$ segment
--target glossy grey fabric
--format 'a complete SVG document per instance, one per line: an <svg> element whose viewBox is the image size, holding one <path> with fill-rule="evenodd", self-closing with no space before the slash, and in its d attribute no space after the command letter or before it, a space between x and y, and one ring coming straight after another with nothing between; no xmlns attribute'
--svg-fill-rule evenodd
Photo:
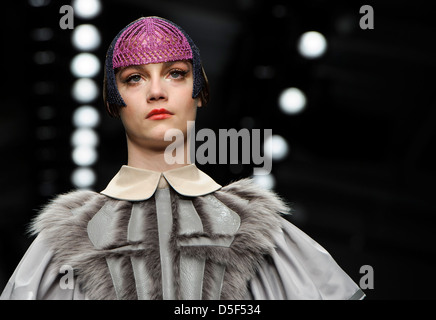
<svg viewBox="0 0 436 320"><path fill-rule="evenodd" d="M26 252L7 284L0 298L0 300L83 300L87 298L76 285L73 289L63 289L60 285L61 278L58 274L58 270L51 270L50 265L53 254L46 245L42 236L40 234L33 242Z"/></svg>
<svg viewBox="0 0 436 320"><path fill-rule="evenodd" d="M262 214L248 225L246 220L255 213L257 206L244 202L242 206L250 208L244 216L234 202L214 194L205 196L194 206L191 198L177 197L177 211L173 206L169 189L158 191L150 202L129 203L116 200L106 201L96 209L88 222L78 224L85 226L83 231L87 242L91 241L86 252L74 247L82 256L96 251L107 255L102 259L106 274L110 274L109 283L114 289L113 299L148 299L153 295L151 282L162 287L166 300L177 296L183 299L203 299L206 291L209 299L219 299L229 283L229 276L236 266L243 267L246 260L239 259L249 245L254 249L260 246L259 220L267 209L262 208ZM271 244L273 248L269 254L261 259L256 272L248 282L250 291L246 298L257 299L359 299L364 296L361 290L337 264L327 251L296 227L281 217L278 227L272 234ZM48 246L43 231L35 240L24 256L1 295L1 299L87 299L76 284L72 289L62 289L60 270L55 270L53 262L53 252ZM146 224L156 221L144 218L144 213L157 219L158 238L159 253L156 260L162 259L161 271L162 283L156 284L155 277L145 263L149 256L144 240ZM74 222L89 215L89 206L83 205L84 210L74 209ZM233 249L238 241L238 248L232 259L225 260ZM173 228L173 215L177 216L178 228ZM180 282L177 293L173 286L174 282ZM71 210L67 200L66 212ZM71 220L65 219L67 225L71 226ZM171 232L176 241L171 242ZM250 241L244 240L251 233ZM242 273L234 273L239 279ZM226 267L236 260L237 264ZM148 208L154 208L155 202L156 212ZM223 198L229 205L224 205ZM206 285L207 291L201 290ZM59 239L55 233L54 239Z"/></svg>
<svg viewBox="0 0 436 320"><path fill-rule="evenodd" d="M180 256L180 288L182 299L191 300L202 300L202 293L205 264L205 258L194 258L182 253ZM203 233L203 226L201 220L196 211L191 201L189 200L182 199L178 201L178 210L179 234L186 235L196 233Z"/></svg>
<svg viewBox="0 0 436 320"><path fill-rule="evenodd" d="M151 283L152 283L150 271L147 269L145 258L138 256L131 256L131 263L134 275L136 286L137 295L139 300L149 300L151 296ZM139 204L135 203L132 207L131 214L128 225L128 229L127 238L128 242L138 242L143 240L144 236L142 230L146 228L146 221L145 216Z"/></svg>
<svg viewBox="0 0 436 320"><path fill-rule="evenodd" d="M359 288L334 261L326 251L300 230L284 220L282 234L277 235L276 240L277 248L273 255L261 265L255 278L250 281L250 295L246 298L259 300L300 299L308 300L313 299L362 299L365 295ZM52 253L46 247L42 238L38 236L26 253L1 295L1 299L86 299L85 295L76 287L72 290L62 289L59 285L60 278L57 274L48 272ZM224 277L223 269L217 266L216 277ZM219 286L222 280L221 278L215 283ZM148 294L141 294L141 298L146 298Z"/></svg>
<svg viewBox="0 0 436 320"><path fill-rule="evenodd" d="M173 285L174 281L173 262L174 258L170 249L170 240L173 222L172 221L172 211L170 193L169 189L158 189L156 192L156 207L159 235L159 241L162 276L163 299L175 299L175 294Z"/></svg>
<svg viewBox="0 0 436 320"><path fill-rule="evenodd" d="M269 260L265 260L260 267L255 278L250 282L251 292L251 298L258 300L278 300L282 299L291 300L317 300L362 299L364 294L348 275L343 271L326 250L294 225L284 220L282 224L282 233L275 235L276 248Z"/></svg>

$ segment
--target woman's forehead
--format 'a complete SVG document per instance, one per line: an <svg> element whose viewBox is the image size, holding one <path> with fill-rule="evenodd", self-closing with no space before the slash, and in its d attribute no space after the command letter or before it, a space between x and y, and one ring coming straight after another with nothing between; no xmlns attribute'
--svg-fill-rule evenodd
<svg viewBox="0 0 436 320"><path fill-rule="evenodd" d="M191 61L187 60L174 60L176 61L171 61L159 63L154 63L135 65L131 65L118 68L118 71L123 71L129 69L141 70L145 70L154 68L158 68L165 69L175 66L184 66L190 69L192 69L192 65Z"/></svg>

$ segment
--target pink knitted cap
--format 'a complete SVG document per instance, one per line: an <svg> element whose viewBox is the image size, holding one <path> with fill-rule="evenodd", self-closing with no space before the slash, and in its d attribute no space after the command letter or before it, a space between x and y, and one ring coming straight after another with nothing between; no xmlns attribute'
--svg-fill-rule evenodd
<svg viewBox="0 0 436 320"><path fill-rule="evenodd" d="M138 20L130 25L119 37L114 47L113 56L113 68L123 67L131 65L138 65L154 63L160 63L179 60L185 60L192 59L193 55L191 47L185 36L177 27L158 17L147 17Z"/></svg>

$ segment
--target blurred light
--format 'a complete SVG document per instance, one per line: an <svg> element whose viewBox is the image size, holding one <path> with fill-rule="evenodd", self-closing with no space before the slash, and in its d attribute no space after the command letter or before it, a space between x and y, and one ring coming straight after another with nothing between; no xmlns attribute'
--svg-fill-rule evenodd
<svg viewBox="0 0 436 320"><path fill-rule="evenodd" d="M33 40L38 41L47 41L53 38L53 31L51 28L43 27L41 28L33 29L31 32L31 36Z"/></svg>
<svg viewBox="0 0 436 320"><path fill-rule="evenodd" d="M54 62L56 57L54 52L52 51L39 51L34 53L33 59L35 63L40 65L53 63Z"/></svg>
<svg viewBox="0 0 436 320"><path fill-rule="evenodd" d="M267 139L264 144L264 154L267 156L271 155L272 159L278 161L282 160L283 159L287 156L289 152L289 148L288 144L284 138L278 135L273 135Z"/></svg>
<svg viewBox="0 0 436 320"><path fill-rule="evenodd" d="M282 18L286 16L287 14L287 9L284 5L280 5L280 4L278 5L274 5L272 9L272 14L277 18Z"/></svg>
<svg viewBox="0 0 436 320"><path fill-rule="evenodd" d="M101 66L98 58L93 54L85 51L92 51L98 48L101 43L101 36L99 31L93 24L82 24L75 28L72 35L72 44L78 51L82 51L73 58L70 64L71 73L79 79L74 82L72 88L72 95L77 102L86 104L91 102L96 99L99 93L98 87L95 81L91 78L96 76L100 71ZM98 156L96 148L99 141L99 137L93 129L100 121L99 114L95 108L89 105L83 105L75 110L72 120L77 129L73 133L71 137L71 143L73 147L72 156L73 162L78 166L72 174L71 179L72 184L79 188L87 188L91 186L95 183L96 177L94 171L87 167L96 163ZM75 15L82 19L91 19L97 16L101 11L102 3L98 0L73 0L72 5Z"/></svg>
<svg viewBox="0 0 436 320"><path fill-rule="evenodd" d="M74 82L72 90L72 94L75 100L76 99L78 102L83 103L88 103L92 101L97 97L98 93L98 89L96 84L94 80L86 78L80 78Z"/></svg>
<svg viewBox="0 0 436 320"><path fill-rule="evenodd" d="M41 140L45 140L54 139L56 136L56 130L54 127L48 126L42 126L37 128L36 129L36 135L37 139Z"/></svg>
<svg viewBox="0 0 436 320"><path fill-rule="evenodd" d="M33 84L33 92L34 90L35 94L42 95L50 94L54 92L55 90L55 86L53 82L49 81L39 81Z"/></svg>
<svg viewBox="0 0 436 320"><path fill-rule="evenodd" d="M36 157L37 161L46 162L50 161L54 161L55 158L56 160L57 152L55 148L51 146L52 147L46 147L38 148L36 152Z"/></svg>
<svg viewBox="0 0 436 320"><path fill-rule="evenodd" d="M261 187L267 189L272 189L275 187L276 183L275 177L270 173L266 173L264 174L253 174L252 178L255 183Z"/></svg>
<svg viewBox="0 0 436 320"><path fill-rule="evenodd" d="M97 16L101 11L101 4L99 0L75 0L72 2L72 6L74 10L75 15L80 18L85 19L91 19Z"/></svg>
<svg viewBox="0 0 436 320"><path fill-rule="evenodd" d="M96 150L92 147L88 146L80 146L75 148L74 147L72 154L72 158L75 164L79 166L89 166L95 163L97 159L97 154Z"/></svg>
<svg viewBox="0 0 436 320"><path fill-rule="evenodd" d="M253 71L255 76L260 79L269 79L273 78L275 74L275 69L270 66L266 66L258 65L260 66L256 66Z"/></svg>
<svg viewBox="0 0 436 320"><path fill-rule="evenodd" d="M327 46L327 42L325 38L321 33L314 31L309 31L302 34L298 42L298 49L300 54L305 57L311 59L317 58L321 56L325 53Z"/></svg>
<svg viewBox="0 0 436 320"><path fill-rule="evenodd" d="M282 111L287 114L296 114L302 112L306 105L307 100L303 92L297 88L293 87L286 89L282 91L279 97L279 106Z"/></svg>
<svg viewBox="0 0 436 320"><path fill-rule="evenodd" d="M87 127L92 128L97 126L100 120L100 117L98 112L95 107L85 105L78 108L74 111L73 116L73 124L77 127Z"/></svg>
<svg viewBox="0 0 436 320"><path fill-rule="evenodd" d="M245 10L243 11L250 10L254 5L254 0L238 0L237 3L240 9Z"/></svg>
<svg viewBox="0 0 436 320"><path fill-rule="evenodd" d="M254 118L249 116L245 116L240 120L240 124L241 128L253 129L256 123Z"/></svg>
<svg viewBox="0 0 436 320"><path fill-rule="evenodd" d="M350 35L358 26L355 22L355 18L353 14L349 13L347 13L337 18L334 24L336 31L340 34Z"/></svg>
<svg viewBox="0 0 436 320"><path fill-rule="evenodd" d="M70 67L72 74L77 77L92 77L98 74L100 70L100 62L98 58L94 54L88 53L80 53L73 58L71 62Z"/></svg>
<svg viewBox="0 0 436 320"><path fill-rule="evenodd" d="M98 48L101 42L101 38L100 34L98 30L94 25L88 24L83 24L76 27L73 31L72 38L72 42L75 48L79 50L86 51L90 51L94 50Z"/></svg>
<svg viewBox="0 0 436 320"><path fill-rule="evenodd" d="M28 1L31 6L36 7L40 7L47 6L50 2L50 0L30 0Z"/></svg>
<svg viewBox="0 0 436 320"><path fill-rule="evenodd" d="M98 137L94 130L93 130L89 128L80 128L75 130L71 138L71 144L75 147L85 146L94 147L98 144Z"/></svg>
<svg viewBox="0 0 436 320"><path fill-rule="evenodd" d="M37 113L38 117L42 120L49 120L55 117L55 108L51 106L41 106L37 111Z"/></svg>
<svg viewBox="0 0 436 320"><path fill-rule="evenodd" d="M79 168L76 168L72 174L71 179L71 181L76 187L81 188L87 188L91 186L95 183L96 179L96 177L95 173L92 169L88 168L84 168L83 167Z"/></svg>

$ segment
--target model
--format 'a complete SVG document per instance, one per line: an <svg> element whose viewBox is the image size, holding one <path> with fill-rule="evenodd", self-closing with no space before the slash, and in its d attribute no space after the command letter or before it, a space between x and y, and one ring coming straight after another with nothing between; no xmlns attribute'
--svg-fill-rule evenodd
<svg viewBox="0 0 436 320"><path fill-rule="evenodd" d="M105 104L110 115L121 119L125 129L128 149L128 160L102 192L79 190L58 196L43 209L32 224L33 233L37 236L17 267L2 294L1 299L361 299L365 294L338 265L327 251L282 216L288 213L288 207L277 194L259 187L250 179L243 179L222 187L189 161L188 143L184 144L184 161L171 163L165 160L166 148L173 142L165 140L165 133L172 129L182 132L186 143L189 124L195 121L197 108L207 105L209 93L207 78L201 63L199 51L190 37L176 24L160 17L145 17L134 21L119 32L111 44L106 57L104 91Z"/></svg>

